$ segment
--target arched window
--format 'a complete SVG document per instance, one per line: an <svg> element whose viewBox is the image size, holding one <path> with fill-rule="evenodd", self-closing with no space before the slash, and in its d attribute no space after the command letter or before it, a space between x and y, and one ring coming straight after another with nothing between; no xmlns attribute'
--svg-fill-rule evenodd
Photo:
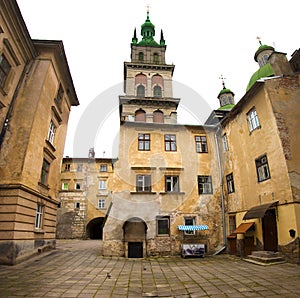
<svg viewBox="0 0 300 298"><path fill-rule="evenodd" d="M145 87L142 85L138 85L137 88L137 97L145 97Z"/></svg>
<svg viewBox="0 0 300 298"><path fill-rule="evenodd" d="M164 123L164 115L162 111L158 110L156 110L155 112L154 110L153 117L153 122L156 123Z"/></svg>
<svg viewBox="0 0 300 298"><path fill-rule="evenodd" d="M162 90L160 86L156 85L155 87L154 85L153 92L154 97L160 97L158 98L162 97Z"/></svg>
<svg viewBox="0 0 300 298"><path fill-rule="evenodd" d="M144 59L144 53L143 52L139 52L138 57L138 58L139 61L143 61Z"/></svg>
<svg viewBox="0 0 300 298"><path fill-rule="evenodd" d="M141 110L137 110L135 113L135 121L138 122L146 122L146 113L145 111L140 109Z"/></svg>
<svg viewBox="0 0 300 298"><path fill-rule="evenodd" d="M153 56L153 60L154 62L158 62L159 60L159 58L158 53L154 53Z"/></svg>

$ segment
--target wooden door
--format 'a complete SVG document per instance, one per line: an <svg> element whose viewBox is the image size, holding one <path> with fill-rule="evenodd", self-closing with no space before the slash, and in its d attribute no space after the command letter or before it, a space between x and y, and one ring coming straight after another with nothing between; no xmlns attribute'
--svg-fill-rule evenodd
<svg viewBox="0 0 300 298"><path fill-rule="evenodd" d="M263 218L262 222L263 234L264 250L267 251L277 251L278 249L278 245L277 226L276 215L276 211L275 209L271 209L266 211L265 215Z"/></svg>

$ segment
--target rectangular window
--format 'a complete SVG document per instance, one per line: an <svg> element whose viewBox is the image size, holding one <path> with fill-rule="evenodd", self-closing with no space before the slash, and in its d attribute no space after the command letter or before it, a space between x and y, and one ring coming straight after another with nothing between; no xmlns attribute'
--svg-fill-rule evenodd
<svg viewBox="0 0 300 298"><path fill-rule="evenodd" d="M187 217L185 218L184 219L184 225L194 226L195 224L195 218L193 217ZM194 235L195 233L195 231L193 230L189 231L184 231L184 234L187 235Z"/></svg>
<svg viewBox="0 0 300 298"><path fill-rule="evenodd" d="M199 153L207 153L208 151L207 143L207 139L206 136L195 136L196 152Z"/></svg>
<svg viewBox="0 0 300 298"><path fill-rule="evenodd" d="M68 183L64 182L62 184L62 190L68 190Z"/></svg>
<svg viewBox="0 0 300 298"><path fill-rule="evenodd" d="M232 234L233 232L236 228L236 217L235 215L231 215L230 217L229 215L229 234Z"/></svg>
<svg viewBox="0 0 300 298"><path fill-rule="evenodd" d="M55 101L58 107L61 108L63 98L64 94L64 90L61 84L60 83L56 98L55 97Z"/></svg>
<svg viewBox="0 0 300 298"><path fill-rule="evenodd" d="M83 164L78 164L77 167L77 172L82 172L83 168Z"/></svg>
<svg viewBox="0 0 300 298"><path fill-rule="evenodd" d="M46 160L44 158L42 166L40 182L44 185L47 185L49 173L50 165L50 163Z"/></svg>
<svg viewBox="0 0 300 298"><path fill-rule="evenodd" d="M51 144L53 144L55 135L56 128L52 120L51 119L48 132L47 139Z"/></svg>
<svg viewBox="0 0 300 298"><path fill-rule="evenodd" d="M157 235L160 236L169 236L170 234L170 218L167 216L163 216L161 217L157 217Z"/></svg>
<svg viewBox="0 0 300 298"><path fill-rule="evenodd" d="M229 148L228 145L227 135L225 133L222 137L223 150L226 151L228 151Z"/></svg>
<svg viewBox="0 0 300 298"><path fill-rule="evenodd" d="M68 164L65 164L65 171L70 171L70 166L72 165Z"/></svg>
<svg viewBox="0 0 300 298"><path fill-rule="evenodd" d="M101 164L100 167L100 172L107 172L107 164Z"/></svg>
<svg viewBox="0 0 300 298"><path fill-rule="evenodd" d="M41 204L37 204L36 212L35 223L35 229L41 229L42 227L42 220L43 210L43 206Z"/></svg>
<svg viewBox="0 0 300 298"><path fill-rule="evenodd" d="M198 176L198 193L201 194L212 194L212 180L211 176Z"/></svg>
<svg viewBox="0 0 300 298"><path fill-rule="evenodd" d="M80 202L75 202L75 209L80 209Z"/></svg>
<svg viewBox="0 0 300 298"><path fill-rule="evenodd" d="M137 175L136 178L136 192L151 192L151 175Z"/></svg>
<svg viewBox="0 0 300 298"><path fill-rule="evenodd" d="M81 183L77 182L75 184L75 189L77 190L81 190Z"/></svg>
<svg viewBox="0 0 300 298"><path fill-rule="evenodd" d="M267 155L263 155L255 160L256 167L258 179L258 182L261 182L271 178L268 164Z"/></svg>
<svg viewBox="0 0 300 298"><path fill-rule="evenodd" d="M106 207L106 200L104 199L99 199L98 202L98 208L101 209L105 209Z"/></svg>
<svg viewBox="0 0 300 298"><path fill-rule="evenodd" d="M166 134L164 138L165 144L165 151L177 151L176 140L176 135L172 135Z"/></svg>
<svg viewBox="0 0 300 298"><path fill-rule="evenodd" d="M101 190L105 190L106 188L106 180L100 180L99 183L99 189Z"/></svg>
<svg viewBox="0 0 300 298"><path fill-rule="evenodd" d="M143 151L149 151L150 149L150 134L138 134L138 150Z"/></svg>
<svg viewBox="0 0 300 298"><path fill-rule="evenodd" d="M4 55L0 55L0 88L4 88L6 80L8 76L9 72L11 68L11 66L8 61L5 57Z"/></svg>
<svg viewBox="0 0 300 298"><path fill-rule="evenodd" d="M168 192L179 192L179 176L165 176L165 191Z"/></svg>
<svg viewBox="0 0 300 298"><path fill-rule="evenodd" d="M257 113L255 108L252 108L247 114L248 123L250 132L260 127L260 126Z"/></svg>
<svg viewBox="0 0 300 298"><path fill-rule="evenodd" d="M226 176L227 188L228 193L232 193L235 192L234 183L233 176L232 172L231 174L229 174Z"/></svg>

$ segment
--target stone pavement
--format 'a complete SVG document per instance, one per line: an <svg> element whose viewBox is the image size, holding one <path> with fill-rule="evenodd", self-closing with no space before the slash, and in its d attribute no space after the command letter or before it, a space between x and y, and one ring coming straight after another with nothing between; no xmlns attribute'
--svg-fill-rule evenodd
<svg viewBox="0 0 300 298"><path fill-rule="evenodd" d="M100 257L101 241L97 240L58 240L57 249L28 260L14 266L0 266L0 297L116 297L300 297L300 266L287 263L269 266L261 266L245 262L239 259L225 255L214 256L202 258L191 258L183 259L179 257L166 257L143 259L129 259L113 257Z"/></svg>

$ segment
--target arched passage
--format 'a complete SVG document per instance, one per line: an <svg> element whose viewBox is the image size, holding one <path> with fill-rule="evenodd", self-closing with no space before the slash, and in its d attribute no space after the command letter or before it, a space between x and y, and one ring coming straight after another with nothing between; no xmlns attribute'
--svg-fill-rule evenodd
<svg viewBox="0 0 300 298"><path fill-rule="evenodd" d="M94 239L102 239L103 237L103 226L102 228L104 217L99 217L93 219L87 224L86 231L87 238Z"/></svg>

